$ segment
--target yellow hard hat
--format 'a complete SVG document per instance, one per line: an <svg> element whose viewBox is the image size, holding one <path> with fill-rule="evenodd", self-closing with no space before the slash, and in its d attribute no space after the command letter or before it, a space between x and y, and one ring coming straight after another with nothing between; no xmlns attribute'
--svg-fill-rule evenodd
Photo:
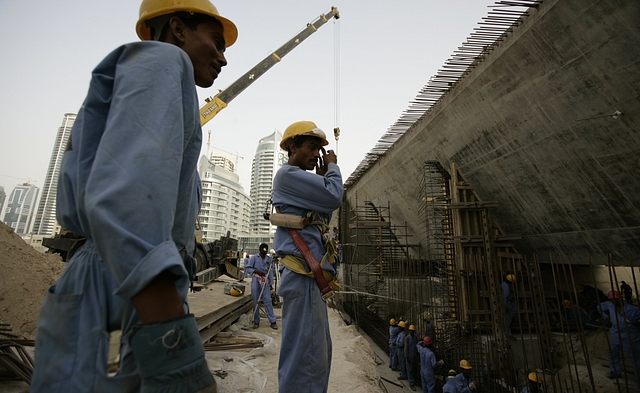
<svg viewBox="0 0 640 393"><path fill-rule="evenodd" d="M392 318L391 320L390 318L390 325L392 326L396 324L396 320Z"/></svg>
<svg viewBox="0 0 640 393"><path fill-rule="evenodd" d="M513 283L516 281L516 276L513 274L508 274L506 277L506 279Z"/></svg>
<svg viewBox="0 0 640 393"><path fill-rule="evenodd" d="M528 375L528 379L533 382L540 383L538 384L542 383L542 379L538 373L534 372L530 372Z"/></svg>
<svg viewBox="0 0 640 393"><path fill-rule="evenodd" d="M408 330L413 331L417 330L415 329L417 328L413 325L410 325Z"/></svg>
<svg viewBox="0 0 640 393"><path fill-rule="evenodd" d="M457 374L455 370L454 369L450 369L448 372L448 378L455 378L456 374Z"/></svg>
<svg viewBox="0 0 640 393"><path fill-rule="evenodd" d="M221 16L215 6L209 0L143 0L140 6L139 15L139 19L136 25L136 30L138 37L142 40L151 40L151 32L149 27L144 23L159 16L171 14L180 11L203 14L218 20L222 24L225 43L226 47L230 47L236 41L238 34L236 25L231 21Z"/></svg>
<svg viewBox="0 0 640 393"><path fill-rule="evenodd" d="M287 151L288 141L293 138L299 135L307 135L316 137L322 139L322 146L325 146L329 144L326 138L326 134L322 130L318 128L314 122L308 121L300 121L294 123L287 127L283 135L280 145L281 149Z"/></svg>
<svg viewBox="0 0 640 393"><path fill-rule="evenodd" d="M404 321L400 321L398 324L398 326L404 328L406 327L406 323Z"/></svg>
<svg viewBox="0 0 640 393"><path fill-rule="evenodd" d="M580 293L584 291L584 286L581 284L576 284L575 288L578 293Z"/></svg>
<svg viewBox="0 0 640 393"><path fill-rule="evenodd" d="M567 299L564 299L562 303L565 308L570 308L568 307L572 304L571 300Z"/></svg>
<svg viewBox="0 0 640 393"><path fill-rule="evenodd" d="M428 314L424 316L424 320L428 322L431 321L431 316Z"/></svg>
<svg viewBox="0 0 640 393"><path fill-rule="evenodd" d="M233 296L239 296L243 294L242 290L234 286L230 288L229 293Z"/></svg>
<svg viewBox="0 0 640 393"><path fill-rule="evenodd" d="M471 364L466 360L464 359L460 361L459 366L461 368L471 370L472 368Z"/></svg>

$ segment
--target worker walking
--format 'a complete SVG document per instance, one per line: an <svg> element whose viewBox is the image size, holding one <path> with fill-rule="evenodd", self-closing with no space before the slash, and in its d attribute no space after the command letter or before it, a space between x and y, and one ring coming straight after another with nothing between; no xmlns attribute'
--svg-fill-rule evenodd
<svg viewBox="0 0 640 393"><path fill-rule="evenodd" d="M456 382L455 378L456 376L456 371L452 369L450 370L449 370L447 378L445 383L443 387L443 393L457 393Z"/></svg>
<svg viewBox="0 0 640 393"><path fill-rule="evenodd" d="M245 254L245 257L243 261L243 268L247 268L246 267L249 261L250 257L249 253ZM244 272L246 277L250 276L245 270Z"/></svg>
<svg viewBox="0 0 640 393"><path fill-rule="evenodd" d="M227 62L224 52L237 39L237 29L231 21L222 17L208 0L174 1L142 0L136 31L142 42L125 44L113 51L94 69L87 96L78 113L61 166L56 202L57 220L64 227L86 238L86 243L71 259L56 284L49 289L43 302L37 324L34 371L30 392L170 392L179 388L181 392L217 392L215 381L208 367L195 318L189 313L187 294L195 268L195 225L200 206L201 184L196 168L202 146L202 136L196 87L210 87ZM119 374L114 377L107 376L107 354L111 332L122 330Z"/></svg>
<svg viewBox="0 0 640 393"><path fill-rule="evenodd" d="M432 341L430 337L426 336L422 341L415 345L418 351L420 359L420 368L421 382L423 393L435 393L435 387L436 383L435 370L444 364L444 360L436 361L436 357L431 349Z"/></svg>
<svg viewBox="0 0 640 393"><path fill-rule="evenodd" d="M417 346L417 340L415 336L416 327L414 325L410 325L408 329L408 334L406 334L404 341L404 354L408 381L410 385L410 389L415 391L415 383L414 374L416 370L417 362L417 356L418 354L416 344Z"/></svg>
<svg viewBox="0 0 640 393"><path fill-rule="evenodd" d="M544 390L542 388L542 379L540 375L536 372L530 372L528 375L527 387L526 385L522 390L521 393L544 393Z"/></svg>
<svg viewBox="0 0 640 393"><path fill-rule="evenodd" d="M640 388L640 330L637 325L640 320L640 308L623 302L618 291L610 291L608 294L609 301L601 303L598 308L603 317L611 322L610 335L609 342L610 346L609 355L609 363L610 371L606 374L606 378L613 379L621 377L622 372L621 357L621 346L624 351L630 363L634 370L636 379Z"/></svg>
<svg viewBox="0 0 640 393"><path fill-rule="evenodd" d="M505 329L505 334L509 340L516 340L516 337L512 335L511 326L512 322L517 313L517 307L515 301L515 297L513 289L513 284L516 280L516 276L513 274L507 274L503 280L501 286L503 302L505 309L504 325Z"/></svg>
<svg viewBox="0 0 640 393"><path fill-rule="evenodd" d="M262 242L259 247L259 254L254 254L245 267L245 271L248 276L252 276L251 290L252 294L254 314L254 322L253 329L259 328L260 320L260 310L259 303L261 299L265 308L265 312L270 323L271 328L277 329L276 317L273 308L271 298L271 291L273 288L274 273L272 267L273 262L267 253L268 245Z"/></svg>
<svg viewBox="0 0 640 393"><path fill-rule="evenodd" d="M407 372L406 359L404 355L404 349L406 333L405 330L406 324L403 320L398 323L399 333L396 339L396 348L399 365L400 371L400 375L398 376L398 380L407 380Z"/></svg>
<svg viewBox="0 0 640 393"><path fill-rule="evenodd" d="M471 373L472 373L472 367L470 363L466 359L462 359L459 364L460 370L461 372L455 377L456 385L457 392L462 393L468 393L477 391L476 383L473 381Z"/></svg>
<svg viewBox="0 0 640 393"><path fill-rule="evenodd" d="M279 360L278 375L279 393L308 392L312 393L327 392L332 353L332 349L327 310L324 300L333 294L332 290L339 288L335 280L336 271L333 264L336 257L332 243L334 239L323 239L322 234L327 227L332 213L342 204L343 188L342 178L337 162L337 157L332 150L325 151L323 146L329 145L325 133L309 120L292 123L285 131L279 147L288 152L288 161L278 170L273 183L272 200L277 212L298 220L298 229L286 226L290 220L276 221L277 214L271 215L272 223L278 225L275 235L274 248L280 259L282 276L276 293L283 298L282 341ZM315 169L316 173L306 172Z"/></svg>
<svg viewBox="0 0 640 393"><path fill-rule="evenodd" d="M631 286L626 283L625 281L621 281L620 289L627 303L632 304L632 290Z"/></svg>
<svg viewBox="0 0 640 393"><path fill-rule="evenodd" d="M400 330L399 329L396 320L392 318L390 319L389 336L389 344L390 360L389 367L394 371L399 371L396 347L396 340Z"/></svg>

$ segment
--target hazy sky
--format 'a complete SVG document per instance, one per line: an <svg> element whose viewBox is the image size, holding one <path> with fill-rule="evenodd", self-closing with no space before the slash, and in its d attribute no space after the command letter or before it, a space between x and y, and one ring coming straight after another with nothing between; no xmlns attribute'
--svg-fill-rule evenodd
<svg viewBox="0 0 640 393"><path fill-rule="evenodd" d="M338 160L345 181L377 141L399 117L419 91L472 32L494 3L490 0L400 0L396 2L372 0L262 0L216 0L215 4L222 15L235 22L239 31L238 41L226 51L228 63L211 89L197 89L201 101L227 86L299 32L311 21L336 6L342 17L335 23L333 19L296 48L240 95L203 128L203 155L207 150L207 135L211 130L211 147L239 155L237 172L245 192L249 193L251 164L259 139L298 120L312 120L330 135L337 124L343 132L338 143ZM67 0L63 2L46 0L0 0L0 54L0 184L9 195L15 185L28 180L42 188L57 131L65 113L76 113L86 95L91 71L110 52L121 44L138 40L135 30L140 1L134 0ZM339 106L336 112L336 68L339 72ZM336 149L336 143L331 136L329 148Z"/></svg>

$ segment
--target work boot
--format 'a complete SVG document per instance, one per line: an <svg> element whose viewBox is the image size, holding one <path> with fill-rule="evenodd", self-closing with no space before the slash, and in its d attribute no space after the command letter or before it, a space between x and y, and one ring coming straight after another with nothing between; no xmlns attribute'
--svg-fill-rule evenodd
<svg viewBox="0 0 640 393"><path fill-rule="evenodd" d="M413 391L416 391L416 389L414 385L410 385L410 389Z"/></svg>
<svg viewBox="0 0 640 393"><path fill-rule="evenodd" d="M270 324L270 326L272 329L277 330L278 328L277 324L278 323L274 322Z"/></svg>
<svg viewBox="0 0 640 393"><path fill-rule="evenodd" d="M616 379L621 377L621 373L619 373L607 372L605 376L609 379Z"/></svg>
<svg viewBox="0 0 640 393"><path fill-rule="evenodd" d="M254 322L253 329L258 329L259 328L259 324L255 323Z"/></svg>
<svg viewBox="0 0 640 393"><path fill-rule="evenodd" d="M407 378L400 376L398 376L397 379L400 380L406 380Z"/></svg>

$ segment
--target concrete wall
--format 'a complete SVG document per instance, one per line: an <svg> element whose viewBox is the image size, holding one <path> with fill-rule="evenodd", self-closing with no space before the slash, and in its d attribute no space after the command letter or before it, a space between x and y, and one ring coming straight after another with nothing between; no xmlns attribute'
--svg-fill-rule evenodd
<svg viewBox="0 0 640 393"><path fill-rule="evenodd" d="M534 254L565 253L575 263L584 263L590 255L594 263L604 263L606 253L613 253L616 263L630 263L640 255L640 123L640 2L633 0L547 0L518 26L503 43L417 123L371 168L347 190L347 198L352 203L368 200L380 205L391 203L392 220L399 223L407 222L414 235L422 233L418 197L422 163L427 160L438 160L446 169L454 162L466 180L474 186L482 200L500 203L491 215L505 232L524 236L516 244L520 253ZM624 113L616 119L611 116L616 110Z"/></svg>

